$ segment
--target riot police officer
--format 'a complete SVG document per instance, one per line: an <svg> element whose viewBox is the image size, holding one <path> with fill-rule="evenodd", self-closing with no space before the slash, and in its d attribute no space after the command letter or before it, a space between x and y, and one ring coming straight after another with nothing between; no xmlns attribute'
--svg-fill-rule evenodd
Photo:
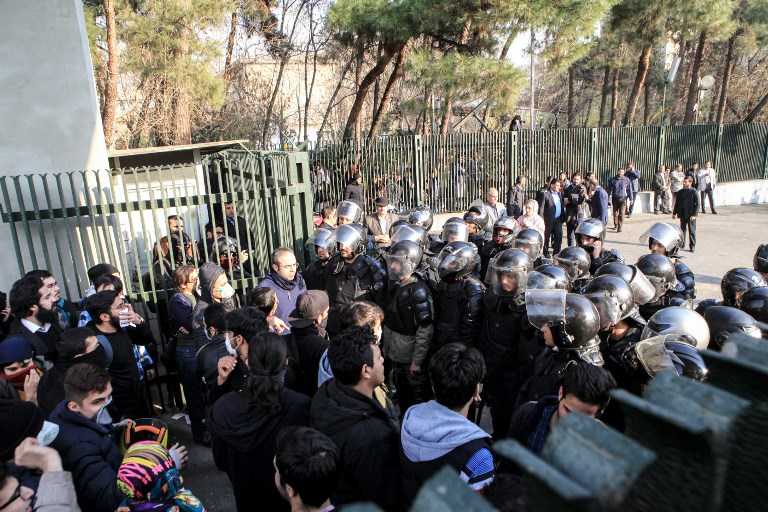
<svg viewBox="0 0 768 512"><path fill-rule="evenodd" d="M561 249L559 253L554 256L555 264L564 269L569 279L570 285L570 289L576 293L580 292L589 280L591 261L589 254L581 247L572 246Z"/></svg>
<svg viewBox="0 0 768 512"><path fill-rule="evenodd" d="M464 215L463 219L467 226L468 232L468 240L475 245L479 252L487 241L485 235L485 229L488 223L488 215L486 209L476 206L472 206Z"/></svg>
<svg viewBox="0 0 768 512"><path fill-rule="evenodd" d="M603 366L603 359L599 348L600 342L598 335L600 324L599 314L593 303L586 297L561 290L527 290L526 295L526 309L529 321L535 327L541 331L539 337L545 346L534 359L531 376L522 387L518 395L517 404L539 399L544 396L556 394L566 370L579 359L598 366Z"/></svg>
<svg viewBox="0 0 768 512"><path fill-rule="evenodd" d="M492 238L490 242L485 243L479 252L481 260L481 277L485 282L486 276L486 270L491 259L499 253L513 246L517 224L515 220L509 217L502 217L494 223Z"/></svg>
<svg viewBox="0 0 768 512"><path fill-rule="evenodd" d="M734 333L741 333L759 339L762 337L762 333L755 319L748 314L734 307L718 305L708 308L704 314L704 318L709 326L710 336L710 341L709 348L712 350L720 351L730 335Z"/></svg>
<svg viewBox="0 0 768 512"><path fill-rule="evenodd" d="M429 208L425 206L419 206L410 212L407 219L409 224L420 226L427 232L432 228L433 222L433 214Z"/></svg>
<svg viewBox="0 0 768 512"><path fill-rule="evenodd" d="M365 254L366 248L366 229L360 224L343 224L336 229L336 242L338 252L332 256L326 267L326 285L325 289L330 299L331 307L327 330L332 334L337 332L339 308L358 300L368 300L376 303L384 287L386 277L385 270L378 261Z"/></svg>
<svg viewBox="0 0 768 512"><path fill-rule="evenodd" d="M401 416L412 405L429 400L430 396L429 384L425 364L433 334L433 320L434 316L432 296L428 286L416 271L422 260L423 249L419 243L411 240L403 240L392 244L388 253L384 256L387 266L389 280L382 337L385 357L392 363L392 376L396 387Z"/></svg>
<svg viewBox="0 0 768 512"><path fill-rule="evenodd" d="M570 291L570 282L566 271L561 267L550 264L546 264L538 267L534 270L529 272L527 286L528 289L560 289Z"/></svg>
<svg viewBox="0 0 768 512"><path fill-rule="evenodd" d="M669 292L669 299L677 297L682 301L692 301L695 297L695 275L686 264L682 262L679 253L680 248L684 245L682 233L678 226L670 223L657 222L640 237L640 241L647 243L651 253L660 254L668 257L673 260L677 281L681 284Z"/></svg>
<svg viewBox="0 0 768 512"><path fill-rule="evenodd" d="M683 286L677 282L674 265L671 259L661 254L652 253L642 256L637 262L636 266L652 284L655 290L653 297L646 304L640 305L639 310L642 317L647 320L658 311L664 308L672 306L681 306L690 307L690 303L680 298L680 295L683 291Z"/></svg>
<svg viewBox="0 0 768 512"><path fill-rule="evenodd" d="M758 272L762 274L765 279L768 280L768 244L761 244L757 249L753 259L753 269Z"/></svg>
<svg viewBox="0 0 768 512"><path fill-rule="evenodd" d="M468 242L450 242L442 250L437 259L437 269L440 281L433 296L435 307L435 332L432 347L433 351L448 343L459 342L474 346L478 336L482 312L482 300L485 288L473 273L479 262L476 245Z"/></svg>
<svg viewBox="0 0 768 512"><path fill-rule="evenodd" d="M469 235L467 226L463 219L459 217L450 217L444 224L440 236L435 239L430 241L429 246L426 253L431 256L437 256L445 245L451 242L458 241L469 241Z"/></svg>
<svg viewBox="0 0 768 512"><path fill-rule="evenodd" d="M680 306L671 306L662 309L653 314L648 320L643 330L641 338L646 339L661 335L675 334L681 340L700 350L706 349L710 341L710 329L704 317L696 312Z"/></svg>
<svg viewBox="0 0 768 512"><path fill-rule="evenodd" d="M751 269L741 267L730 270L723 277L721 281L722 305L737 307L744 292L756 287L768 286L768 284L760 273Z"/></svg>
<svg viewBox="0 0 768 512"><path fill-rule="evenodd" d="M337 207L337 223L339 226L347 224L360 223L363 219L363 212L359 204L350 200L342 200Z"/></svg>
<svg viewBox="0 0 768 512"><path fill-rule="evenodd" d="M614 261L624 262L623 258L615 249L605 249L604 244L606 229L602 221L594 218L581 220L575 231L576 239L578 246L586 250L590 257L591 262L590 267L590 273L594 274L599 267L606 263Z"/></svg>
<svg viewBox="0 0 768 512"><path fill-rule="evenodd" d="M336 251L336 243L334 231L322 228L315 231L308 241L307 245L312 247L316 255L317 259L308 265L302 274L308 289L325 290L325 286L326 266Z"/></svg>
<svg viewBox="0 0 768 512"><path fill-rule="evenodd" d="M740 309L744 311L760 322L768 324L768 287L756 287L747 291L741 296L740 303Z"/></svg>
<svg viewBox="0 0 768 512"><path fill-rule="evenodd" d="M544 264L551 263L551 261L542 257L542 253L544 242L543 235L537 230L530 228L525 228L518 232L515 236L513 244L513 248L519 248L528 254L532 264L532 268L536 268Z"/></svg>
<svg viewBox="0 0 768 512"><path fill-rule="evenodd" d="M525 298L530 260L527 254L519 249L512 248L501 251L491 259L487 271L486 282L488 288L483 299L482 325L479 346L485 357L487 369L484 391L484 398L490 407L494 434L504 436L508 430L514 404L510 397L515 397L528 376L533 359L539 351L541 347L527 318L525 310Z"/></svg>

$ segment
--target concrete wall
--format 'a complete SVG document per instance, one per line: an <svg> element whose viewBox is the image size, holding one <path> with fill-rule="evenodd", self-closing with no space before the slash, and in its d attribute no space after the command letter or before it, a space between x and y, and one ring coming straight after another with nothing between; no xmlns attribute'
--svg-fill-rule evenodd
<svg viewBox="0 0 768 512"><path fill-rule="evenodd" d="M23 173L65 171L85 169L104 169L108 167L107 152L104 141L81 0L30 1L24 0L0 0L0 136L0 176L18 175ZM0 251L4 256L5 271L0 274L0 290L7 290L19 274L8 225L4 223L0 228ZM30 205L28 196L24 201Z"/></svg>
<svg viewBox="0 0 768 512"><path fill-rule="evenodd" d="M762 180L753 180L718 184L714 190L715 206L724 206L748 204L764 204L768 203L768 179Z"/></svg>

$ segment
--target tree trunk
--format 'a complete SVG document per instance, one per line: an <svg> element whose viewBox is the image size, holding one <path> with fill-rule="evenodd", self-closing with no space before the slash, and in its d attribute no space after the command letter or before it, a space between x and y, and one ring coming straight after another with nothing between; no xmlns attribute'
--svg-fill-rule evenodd
<svg viewBox="0 0 768 512"><path fill-rule="evenodd" d="M293 22L292 28L288 38L285 42L285 48L282 54L278 74L267 109L265 117L264 124L261 136L261 143L266 146L270 127L272 114L274 106L280 87L284 71L290 57L290 48L293 40L293 36L296 29L298 20L302 11L308 0L302 0Z"/></svg>
<svg viewBox="0 0 768 512"><path fill-rule="evenodd" d="M230 28L228 36L224 68L223 76L226 85L230 79L232 58L237 28L237 13L236 11L231 14Z"/></svg>
<svg viewBox="0 0 768 512"><path fill-rule="evenodd" d="M768 104L768 93L766 93L757 104L749 113L743 120L744 123L752 123L761 112L764 107Z"/></svg>
<svg viewBox="0 0 768 512"><path fill-rule="evenodd" d="M317 48L314 48L312 63L312 73L308 88L305 84L305 90L306 92L304 109L305 113L304 118L304 131L305 141L308 141L308 122L310 105L316 79L318 53ZM312 33L310 36L314 46L314 36ZM305 82L306 84L306 70L305 72Z"/></svg>
<svg viewBox="0 0 768 512"><path fill-rule="evenodd" d="M392 72L385 86L379 102L378 108L374 114L369 133L368 138L374 137L379 127L389 103L395 83L402 77L404 69L404 62L407 51L404 47L399 53L394 63Z"/></svg>
<svg viewBox="0 0 768 512"><path fill-rule="evenodd" d="M385 71L387 66L396 53L400 52L405 46L405 42L387 44L383 49L381 57L361 81L358 87L353 105L350 110L344 131L344 138L348 139L354 136L355 127L358 123L363 106L368 93L375 80Z"/></svg>
<svg viewBox="0 0 768 512"><path fill-rule="evenodd" d="M644 85L643 92L643 125L647 126L649 123L651 112L650 113L651 93L651 89L647 81Z"/></svg>
<svg viewBox="0 0 768 512"><path fill-rule="evenodd" d="M624 118L622 122L622 126L629 126L632 124L638 102L640 92L645 82L650 65L651 46L646 46L643 49L638 60L637 72L631 93L628 100Z"/></svg>
<svg viewBox="0 0 768 512"><path fill-rule="evenodd" d="M355 90L359 91L362 78L362 68L364 61L364 54L365 50L362 41L358 40L357 47L355 65ZM355 140L359 139L361 135L361 117L359 111L358 113L353 128L353 134L352 138ZM362 109L362 104L360 108Z"/></svg>
<svg viewBox="0 0 768 512"><path fill-rule="evenodd" d="M371 117L372 119L371 128L373 128L373 120L376 114L380 107L378 107L380 98L381 90L380 83L381 79L380 77L376 79L374 85L372 107L371 111L372 113ZM381 54L382 43L378 43L376 59L378 60L380 58Z"/></svg>
<svg viewBox="0 0 768 512"><path fill-rule="evenodd" d="M618 98L619 76L619 70L614 68L611 84L611 110L609 124L610 128L615 128L618 117Z"/></svg>
<svg viewBox="0 0 768 512"><path fill-rule="evenodd" d="M116 109L117 95L118 65L118 55L114 0L104 0L103 5L106 22L107 52L108 56L107 65L106 81L104 91L104 107L102 113L102 121L105 143L108 148L112 146L112 135Z"/></svg>
<svg viewBox="0 0 768 512"><path fill-rule="evenodd" d="M502 63L506 58L514 40L517 35L517 31L510 31L500 52L498 59ZM482 123L485 124L486 122L490 107L490 105L486 105L482 118Z"/></svg>
<svg viewBox="0 0 768 512"><path fill-rule="evenodd" d="M737 35L735 33L728 41L728 47L723 68L722 80L718 105L716 121L717 124L722 124L724 120L725 109L728 92L729 83L732 72L733 52Z"/></svg>
<svg viewBox="0 0 768 512"><path fill-rule="evenodd" d="M684 119L682 124L692 124L695 118L696 112L701 107L698 105L699 89L699 80L700 70L704 48L706 44L706 31L701 31L691 68L691 75Z"/></svg>
<svg viewBox="0 0 768 512"><path fill-rule="evenodd" d="M352 59L348 59L330 99L318 132L317 142L318 146L322 139L323 133L330 113L334 105L335 99L353 62Z"/></svg>
<svg viewBox="0 0 768 512"><path fill-rule="evenodd" d="M575 123L574 106L574 93L575 71L572 65L568 70L568 86L567 109L567 126L570 128L574 127Z"/></svg>
<svg viewBox="0 0 768 512"><path fill-rule="evenodd" d="M609 95L610 91L610 87L611 81L610 82L611 67L606 64L604 72L603 83L601 93L601 100L599 113L598 126L600 127L604 126L604 122L606 107L607 99Z"/></svg>
<svg viewBox="0 0 768 512"><path fill-rule="evenodd" d="M168 91L174 92L172 117L173 121L172 144L191 144L191 103L190 86L186 71L182 69L178 74L178 78L175 85L168 83ZM184 24L181 30L179 40L179 54L177 58L177 66L184 66L189 52L191 30L188 19L184 16L180 23ZM179 3L184 9L185 14L191 9L191 0L183 0Z"/></svg>

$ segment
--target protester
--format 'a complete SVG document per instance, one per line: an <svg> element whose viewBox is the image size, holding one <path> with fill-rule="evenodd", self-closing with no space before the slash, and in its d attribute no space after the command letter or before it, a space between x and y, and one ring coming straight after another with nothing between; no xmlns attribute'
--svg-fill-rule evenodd
<svg viewBox="0 0 768 512"><path fill-rule="evenodd" d="M337 335L329 347L327 354L335 377L322 385L313 399L310 414L310 425L329 436L340 449L341 478L332 502L337 507L358 501L371 501L389 512L403 509L400 473L399 453L399 432L394 410L384 409L374 398L374 390L384 382L384 362L378 340L371 329L366 327L352 327Z"/></svg>
<svg viewBox="0 0 768 512"><path fill-rule="evenodd" d="M669 173L665 165L660 165L655 174L653 182L654 200L654 214L664 213L667 214L671 213L670 202L670 180Z"/></svg>
<svg viewBox="0 0 768 512"><path fill-rule="evenodd" d="M549 434L561 419L574 411L592 417L598 417L608 402L611 390L617 386L610 373L603 369L585 362L580 361L568 368L556 396L546 396L537 401L525 403L518 409L512 419L509 435L535 453L540 453Z"/></svg>
<svg viewBox="0 0 768 512"><path fill-rule="evenodd" d="M638 195L641 189L640 178L640 172L637 170L633 161L629 161L626 165L626 176L631 182L632 199L627 206L627 215L628 219L632 215Z"/></svg>
<svg viewBox="0 0 768 512"><path fill-rule="evenodd" d="M367 216L365 220L366 227L370 236L372 236L377 248L382 249L389 247L390 244L389 231L392 225L400 219L396 214L388 212L389 202L386 197L381 196L376 198L374 204L376 208L375 214Z"/></svg>
<svg viewBox="0 0 768 512"><path fill-rule="evenodd" d="M269 288L275 291L278 303L275 316L287 325L290 313L295 309L298 296L305 292L307 288L302 275L298 268L298 263L292 249L281 247L272 252L271 259L271 268L269 274L260 282L259 286Z"/></svg>
<svg viewBox="0 0 768 512"><path fill-rule="evenodd" d="M562 243L562 226L565 219L565 209L561 194L561 185L559 180L553 178L549 183L549 189L543 193L539 206L539 213L543 218L545 222L544 249L544 257L550 257L550 248L555 255L560 251Z"/></svg>
<svg viewBox="0 0 768 512"><path fill-rule="evenodd" d="M325 229L333 231L337 224L337 211L336 207L332 206L325 206L321 211L321 216L322 222L318 225L318 229Z"/></svg>
<svg viewBox="0 0 768 512"><path fill-rule="evenodd" d="M678 192L683 188L683 182L685 175L682 164L677 164L674 169L670 173L670 189L672 197L672 208L676 204Z"/></svg>
<svg viewBox="0 0 768 512"><path fill-rule="evenodd" d="M357 171L350 179L345 187L344 192L343 199L355 202L360 208L364 208L364 192L362 184L362 175Z"/></svg>
<svg viewBox="0 0 768 512"><path fill-rule="evenodd" d="M14 283L9 294L9 301L12 313L15 319L9 326L9 334L17 334L25 338L29 343L34 351L36 359L46 368L50 367L56 358L56 346L61 334L61 329L58 322L58 316L55 310L54 297L50 290L46 291L42 280L34 276L28 276L22 278Z"/></svg>
<svg viewBox="0 0 768 512"><path fill-rule="evenodd" d="M320 290L309 290L298 297L296 309L291 313L291 331L292 343L298 355L299 377L296 390L310 397L314 396L318 387L318 381L317 377L321 359L328 347L328 341L325 329L329 313L329 300L327 294Z"/></svg>
<svg viewBox="0 0 768 512"><path fill-rule="evenodd" d="M527 178L526 176L518 175L515 180L515 185L507 191L506 211L508 215L514 218L517 218L523 214L523 208L526 196Z"/></svg>
<svg viewBox="0 0 768 512"><path fill-rule="evenodd" d="M27 339L17 334L8 337L0 343L0 380L8 383L15 390L14 394L22 400L37 404L38 400L38 389L40 377L42 371L33 359L34 351Z"/></svg>
<svg viewBox="0 0 768 512"><path fill-rule="evenodd" d="M518 225L520 226L521 230L529 228L537 231L542 235L542 240L545 235L546 227L544 219L538 214L539 206L536 200L530 199L525 201L522 215L517 218Z"/></svg>
<svg viewBox="0 0 768 512"><path fill-rule="evenodd" d="M609 202L608 193L600 185L596 177L591 177L589 181L591 189L589 200L591 214L591 218L598 219L606 226L608 222Z"/></svg>
<svg viewBox="0 0 768 512"><path fill-rule="evenodd" d="M609 185L610 197L613 208L613 220L615 232L621 232L626 208L632 203L634 198L632 194L632 185L630 181L625 175L625 168L619 168L616 176L609 181Z"/></svg>
<svg viewBox="0 0 768 512"><path fill-rule="evenodd" d="M53 308L58 317L58 322L59 326L62 330L70 327L76 327L78 319L78 306L61 296L61 290L55 277L47 270L33 270L25 274L25 276L36 277L42 281L43 287L42 295L50 294L53 301Z"/></svg>
<svg viewBox="0 0 768 512"><path fill-rule="evenodd" d="M279 492L290 505L291 512L331 512L335 510L330 501L338 483L339 475L339 456L338 449L329 437L314 429L303 427L287 427L278 435L275 457L275 484Z"/></svg>
<svg viewBox="0 0 768 512"><path fill-rule="evenodd" d="M565 189L563 193L566 209L566 220L567 242L569 247L575 245L575 230L579 222L590 217L589 205L587 201L587 193L586 189L582 184L582 177L580 173L574 173L569 186Z"/></svg>
<svg viewBox="0 0 768 512"><path fill-rule="evenodd" d="M289 510L275 487L273 461L278 433L284 427L294 425L303 426L308 424L310 400L305 396L286 388L283 384L286 370L287 349L284 340L278 335L267 333L252 338L248 343L248 377L246 386L241 390L229 392L216 401L211 413L209 427L212 437L214 459L218 468L226 472L232 484L238 511L245 512L259 509L270 510Z"/></svg>
<svg viewBox="0 0 768 512"><path fill-rule="evenodd" d="M697 183L697 189L700 195L701 214L705 214L705 198L709 198L710 209L713 215L718 213L715 211L713 194L716 183L716 172L712 165L712 161L706 161L703 168L699 169L696 177Z"/></svg>
<svg viewBox="0 0 768 512"><path fill-rule="evenodd" d="M498 189L492 187L487 190L485 202L483 204L483 208L487 214L488 220L485 230L489 231L499 219L507 216L507 212L506 208L503 204L498 202L499 198L499 193Z"/></svg>
<svg viewBox="0 0 768 512"><path fill-rule="evenodd" d="M210 304L219 303L223 305L227 311L233 311L237 306L239 302L234 289L230 283L224 269L212 262L206 262L201 265L199 269L198 276L200 295L197 299L193 311L193 325L195 329L203 329L202 319L205 310Z"/></svg>
<svg viewBox="0 0 768 512"><path fill-rule="evenodd" d="M683 189L678 192L675 201L673 216L680 219L680 227L682 231L683 241L683 246L687 232L689 243L689 248L690 252L694 252L696 243L696 217L699 210L699 197L697 193L693 188L693 179L689 176L684 179L683 185Z"/></svg>
<svg viewBox="0 0 768 512"><path fill-rule="evenodd" d="M402 481L405 498L408 502L413 500L421 485L446 464L459 472L459 476L472 490L481 490L493 481L495 466L489 434L467 418L471 405L480 401L481 388L486 369L483 357L476 349L452 342L438 350L430 361L429 372L435 395L435 400L413 406L407 411L403 420L401 440L402 452Z"/></svg>
<svg viewBox="0 0 768 512"><path fill-rule="evenodd" d="M226 228L225 235L236 240L238 246L242 249L248 249L250 240L250 245L254 245L255 239L248 228L248 224L245 218L236 214L236 205L227 201L224 206L224 219Z"/></svg>

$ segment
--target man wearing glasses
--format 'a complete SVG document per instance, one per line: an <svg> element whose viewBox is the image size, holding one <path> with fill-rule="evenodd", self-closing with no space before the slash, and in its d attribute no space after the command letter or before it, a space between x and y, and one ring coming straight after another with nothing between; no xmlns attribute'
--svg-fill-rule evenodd
<svg viewBox="0 0 768 512"><path fill-rule="evenodd" d="M303 277L298 270L298 264L292 249L282 247L275 250L271 256L271 268L269 273L261 282L259 286L274 289L278 302L276 316L287 324L289 320L290 313L296 308L296 302L299 296L307 290Z"/></svg>

